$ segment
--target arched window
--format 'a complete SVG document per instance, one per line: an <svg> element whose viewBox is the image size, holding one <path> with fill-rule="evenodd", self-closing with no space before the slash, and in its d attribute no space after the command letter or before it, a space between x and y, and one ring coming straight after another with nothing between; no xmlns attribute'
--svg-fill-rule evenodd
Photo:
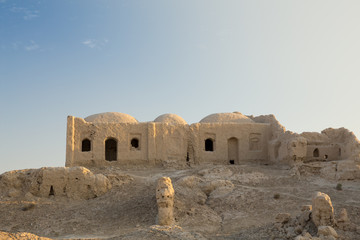
<svg viewBox="0 0 360 240"><path fill-rule="evenodd" d="M91 151L91 141L88 139L84 139L82 142L82 152L86 152Z"/></svg>
<svg viewBox="0 0 360 240"><path fill-rule="evenodd" d="M139 140L136 138L132 138L131 141L131 148L135 149L139 149Z"/></svg>
<svg viewBox="0 0 360 240"><path fill-rule="evenodd" d="M314 149L313 153L313 157L319 157L319 149L317 148L315 149Z"/></svg>
<svg viewBox="0 0 360 240"><path fill-rule="evenodd" d="M117 143L116 139L110 138L105 141L105 159L108 161L116 161L117 159Z"/></svg>
<svg viewBox="0 0 360 240"><path fill-rule="evenodd" d="M214 151L214 146L213 139L209 138L205 140L205 151Z"/></svg>

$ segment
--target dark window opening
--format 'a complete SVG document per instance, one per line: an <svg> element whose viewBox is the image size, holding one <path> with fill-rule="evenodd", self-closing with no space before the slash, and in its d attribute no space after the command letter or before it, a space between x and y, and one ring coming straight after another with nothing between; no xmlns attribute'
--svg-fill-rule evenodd
<svg viewBox="0 0 360 240"><path fill-rule="evenodd" d="M324 159L327 160L328 159L328 155L324 155Z"/></svg>
<svg viewBox="0 0 360 240"><path fill-rule="evenodd" d="M105 141L105 159L108 161L116 161L117 159L117 141L114 139L109 139Z"/></svg>
<svg viewBox="0 0 360 240"><path fill-rule="evenodd" d="M49 196L55 196L55 194L54 190L53 185L51 185L49 193Z"/></svg>
<svg viewBox="0 0 360 240"><path fill-rule="evenodd" d="M214 151L213 140L209 138L205 140L205 151Z"/></svg>
<svg viewBox="0 0 360 240"><path fill-rule="evenodd" d="M313 157L319 157L319 150L317 147L313 152Z"/></svg>
<svg viewBox="0 0 360 240"><path fill-rule="evenodd" d="M235 163L235 161L233 160L229 160L229 163L232 165L236 164Z"/></svg>
<svg viewBox="0 0 360 240"><path fill-rule="evenodd" d="M190 161L189 152L187 152L186 162L189 162Z"/></svg>
<svg viewBox="0 0 360 240"><path fill-rule="evenodd" d="M82 152L86 152L91 150L91 141L88 139L84 139L82 142Z"/></svg>
<svg viewBox="0 0 360 240"><path fill-rule="evenodd" d="M131 147L137 149L139 148L139 140L137 138L133 138L131 141Z"/></svg>

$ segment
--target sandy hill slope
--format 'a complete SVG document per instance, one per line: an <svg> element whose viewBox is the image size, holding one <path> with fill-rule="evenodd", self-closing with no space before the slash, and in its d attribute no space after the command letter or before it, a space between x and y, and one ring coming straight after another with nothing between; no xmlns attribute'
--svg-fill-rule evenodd
<svg viewBox="0 0 360 240"><path fill-rule="evenodd" d="M1 188L0 195L0 231L11 233L26 232L53 239L294 239L299 235L308 233L314 237L318 232L311 220L311 212L304 212L303 205L312 205L312 197L316 191L328 194L335 210L335 219L340 219L342 209L346 210L349 221L346 226L333 225L340 239L360 239L360 179L325 178L319 169L326 169L326 166L319 166L314 163L293 166L271 165L262 165L254 163L244 163L240 165L207 165L184 169L134 168L125 169L113 168L90 168L91 174L85 170L76 169L77 175L71 175L73 170L63 170L51 169L53 178L47 175L45 170L24 170L1 175L0 184ZM175 191L174 217L176 222L174 226L156 226L157 210L155 192L157 180L163 175L171 178ZM56 171L66 172L67 178L57 179ZM78 178L85 187L75 187L76 183L70 178ZM51 183L51 179L56 179L58 185ZM34 235L32 239L40 239ZM62 186L60 192L57 186ZM46 192L40 190L46 187ZM10 239L25 239L19 237ZM91 179L87 183L84 179Z"/></svg>

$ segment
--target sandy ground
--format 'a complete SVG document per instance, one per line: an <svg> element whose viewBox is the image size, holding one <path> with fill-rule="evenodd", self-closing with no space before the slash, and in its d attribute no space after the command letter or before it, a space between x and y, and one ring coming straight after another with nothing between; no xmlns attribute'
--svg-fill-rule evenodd
<svg viewBox="0 0 360 240"><path fill-rule="evenodd" d="M266 165L245 163L240 165L218 166L212 165L200 166L184 169L157 169L141 168L123 169L113 168L91 169L94 173L102 173L110 179L113 186L111 190L105 194L96 198L88 200L74 200L53 196L48 198L16 199L3 197L0 202L0 230L6 232L27 232L54 239L287 239L274 229L275 217L278 213L289 213L294 217L301 213L302 205L310 205L312 196L317 191L323 192L330 195L336 215L342 207L346 209L353 224L360 227L360 181L334 181L326 180L317 175L305 174L301 175L289 167L276 165ZM163 176L171 177L175 190L175 211L176 227L167 228L156 225L157 209L155 195L156 181ZM338 231L342 239L360 239L360 233L359 229L347 232ZM203 191L206 185L220 185L209 191ZM342 183L342 190L335 189L338 183Z"/></svg>

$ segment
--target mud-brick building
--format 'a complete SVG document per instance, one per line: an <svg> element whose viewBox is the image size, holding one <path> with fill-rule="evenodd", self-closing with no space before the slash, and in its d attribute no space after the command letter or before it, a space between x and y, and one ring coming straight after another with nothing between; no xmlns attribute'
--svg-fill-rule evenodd
<svg viewBox="0 0 360 240"><path fill-rule="evenodd" d="M68 117L67 126L66 166L95 166L110 165L115 166L143 164L157 165L176 164L194 164L205 163L236 164L248 160L267 160L270 125L269 123L257 123L239 112L213 114L204 118L198 123L188 125L184 119L174 114L165 114L158 117L152 122L139 122L133 117L124 113L108 112L89 116L84 119L71 116Z"/></svg>
<svg viewBox="0 0 360 240"><path fill-rule="evenodd" d="M288 131L277 121L274 115L246 116L238 112L228 113L218 113L207 116L197 123L189 124L182 118L174 114L164 114L149 122L139 122L133 117L127 114L114 112L110 112L92 115L84 118L68 116L67 123L66 166L114 166L137 165L153 165L164 166L201 164L205 163L222 164L238 164L249 161L254 161L267 163L276 162L290 163L294 161L328 161L352 158L360 149L360 143L353 133L344 128L336 129L328 128L320 133L306 132L299 134Z"/></svg>

